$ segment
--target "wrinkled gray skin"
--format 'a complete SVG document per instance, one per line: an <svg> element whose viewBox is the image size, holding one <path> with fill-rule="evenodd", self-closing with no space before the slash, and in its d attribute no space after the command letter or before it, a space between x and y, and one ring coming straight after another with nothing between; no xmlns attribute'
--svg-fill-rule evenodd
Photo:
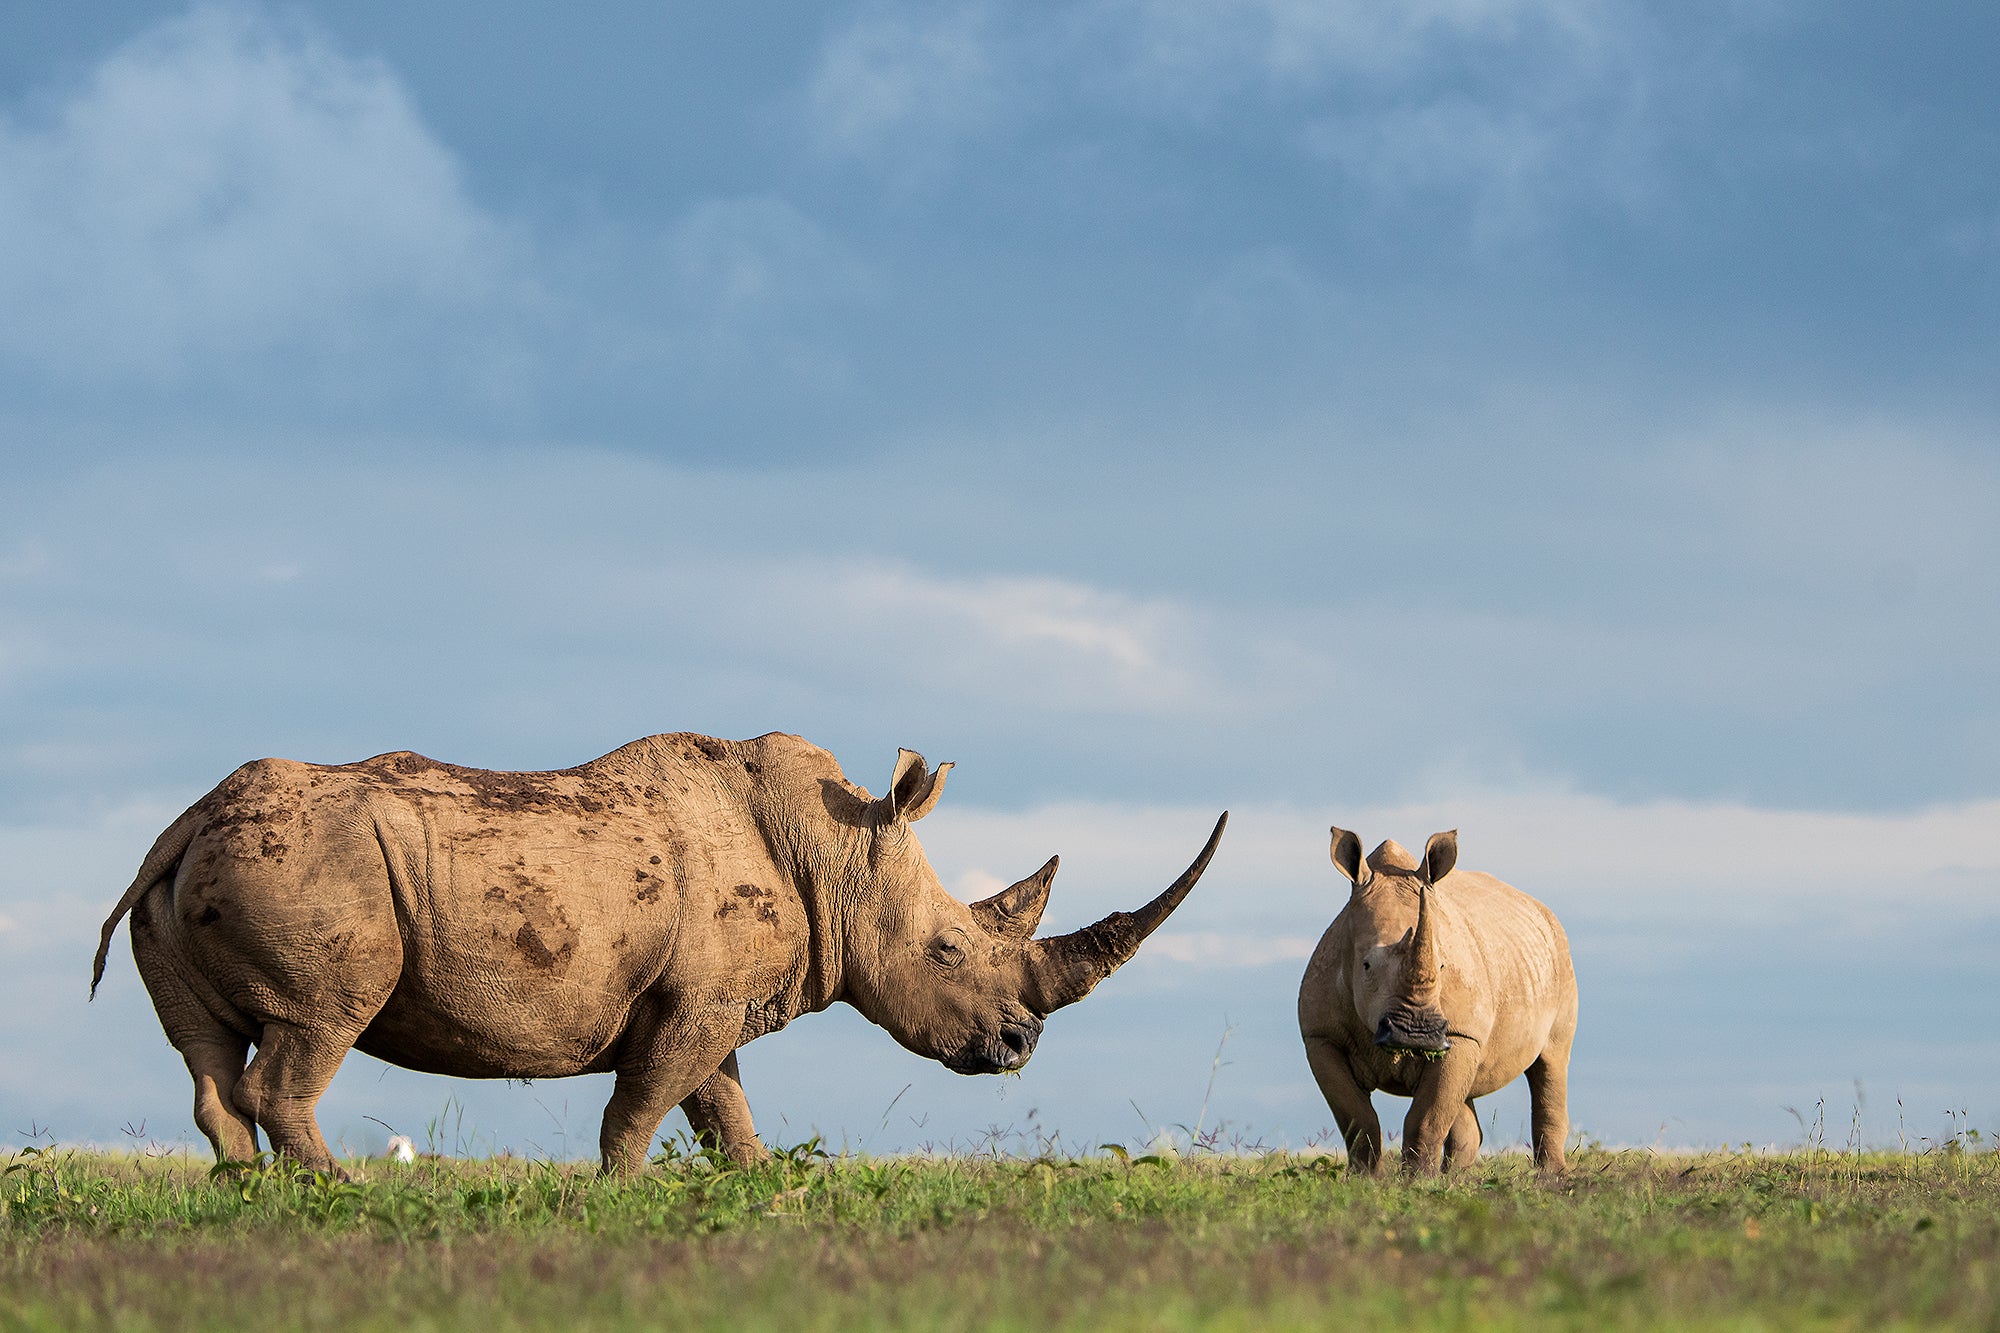
<svg viewBox="0 0 2000 1333"><path fill-rule="evenodd" d="M1549 908L1488 874L1456 870L1456 832L1434 834L1420 863L1395 842L1386 840L1363 863L1356 834L1334 827L1331 859L1353 885L1349 901L1323 936L1308 965L1299 995L1299 1019L1310 1066L1345 1138L1353 1170L1377 1172L1384 1139L1369 1094L1378 1089L1412 1099L1403 1134L1404 1170L1425 1175L1474 1161L1482 1135L1472 1102L1526 1075L1530 1087L1533 1148L1538 1167L1555 1173L1565 1169L1567 1071L1577 1016L1576 983L1565 933Z"/></svg>
<svg viewBox="0 0 2000 1333"><path fill-rule="evenodd" d="M904 750L880 799L846 780L831 755L787 734L734 743L680 733L647 738L568 771L515 773L458 768L403 751L340 767L263 759L240 768L163 832L104 928L91 980L94 994L117 922L129 910L134 957L167 1035L195 1080L195 1119L221 1161L254 1158L261 1128L277 1152L314 1169L333 1167L313 1109L350 1047L412 1069L464 1077L546 1078L615 1070L600 1139L606 1171L640 1168L662 1117L679 1103L695 1129L744 1162L762 1157L738 1075L736 1048L802 1014L845 1000L911 1050L965 1074L1018 1070L1029 1059L1047 1014L1086 995L1182 900L1212 855L1222 822L1193 867L1153 903L1060 938L1033 940L1057 861L990 899L967 906L944 892L910 827L936 804L947 772Z"/></svg>

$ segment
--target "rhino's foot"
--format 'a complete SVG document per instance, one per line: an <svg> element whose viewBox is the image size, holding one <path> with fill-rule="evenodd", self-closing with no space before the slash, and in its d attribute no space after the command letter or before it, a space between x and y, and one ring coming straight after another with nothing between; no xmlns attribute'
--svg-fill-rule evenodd
<svg viewBox="0 0 2000 1333"><path fill-rule="evenodd" d="M733 1142L725 1145L723 1150L732 1162L738 1167L747 1168L758 1166L770 1160L771 1154L759 1140L754 1137L746 1141Z"/></svg>

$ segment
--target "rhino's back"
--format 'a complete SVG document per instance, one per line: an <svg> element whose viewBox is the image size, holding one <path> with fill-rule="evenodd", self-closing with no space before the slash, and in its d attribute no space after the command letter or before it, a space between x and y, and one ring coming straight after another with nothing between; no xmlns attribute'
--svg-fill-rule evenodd
<svg viewBox="0 0 2000 1333"><path fill-rule="evenodd" d="M1552 911L1536 899L1493 876L1477 872L1453 872L1435 890L1443 930L1439 949L1450 971L1458 972L1457 985L1447 982L1447 1018L1456 1007L1464 1013L1468 1027L1484 1028L1485 1066L1477 1096L1513 1080L1546 1048L1552 1032L1575 1021L1576 985L1566 934Z"/></svg>
<svg viewBox="0 0 2000 1333"><path fill-rule="evenodd" d="M647 738L573 769L515 772L467 768L404 751L339 766L261 759L238 770L207 798L195 879L228 902L237 930L208 937L206 971L283 975L265 1009L309 1011L331 988L360 992L352 959L322 957L304 942L329 938L367 942L367 967L385 970L392 992L359 1044L370 1052L413 1067L470 1075L556 1075L596 1066L636 998L668 965L694 901L748 885L773 893L779 879L745 803L767 747L673 734ZM750 988L763 984L758 970L782 970L783 933L768 922L702 921L711 932L737 930Z"/></svg>
<svg viewBox="0 0 2000 1333"><path fill-rule="evenodd" d="M1462 933L1466 942L1484 961L1490 982L1497 987L1519 987L1532 994L1552 993L1571 981L1567 937L1553 912L1538 900L1491 875L1477 872L1454 872L1435 891L1439 904L1447 906L1444 918L1448 934Z"/></svg>

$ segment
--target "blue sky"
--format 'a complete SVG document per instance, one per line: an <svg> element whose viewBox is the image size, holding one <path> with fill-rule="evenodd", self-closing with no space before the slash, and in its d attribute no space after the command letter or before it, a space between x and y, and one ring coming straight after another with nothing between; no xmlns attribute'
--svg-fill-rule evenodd
<svg viewBox="0 0 2000 1333"><path fill-rule="evenodd" d="M760 1124L890 1148L1036 1123L1086 1143L1194 1120L1226 1029L1209 1115L1266 1142L1305 1143L1329 1124L1301 1060L1290 1002L1305 951L1338 906L1325 825L1411 842L1456 825L1466 859L1548 900L1570 925L1584 990L1573 1116L1607 1142L1784 1142L1819 1098L1878 1139L1937 1134L1949 1109L2000 1125L1992 951L2000 936L1999 606L2000 101L1981 62L2000 37L1989 7L1431 0L1402 4L1104 0L1072 5L589 6L112 4L14 15L0 65L0 1001L0 1132L42 1125L71 1141L190 1136L185 1081L121 949L98 1004L80 1004L91 936L158 828L242 760L269 753L336 762L401 747L484 767L563 767L650 731L802 732L879 786L900 744L960 765L923 837L945 882L970 896L1062 853L1056 925L1124 904L1177 872L1223 806L1235 815L1210 879L1149 953L1052 1029L1024 1079L966 1081L921 1064L849 1014L801 1022L743 1057ZM326 1127L357 1147L458 1097L487 1143L587 1148L604 1085L448 1085L353 1058L327 1100ZM1518 1096L1495 1109L1496 1138L1526 1121Z"/></svg>

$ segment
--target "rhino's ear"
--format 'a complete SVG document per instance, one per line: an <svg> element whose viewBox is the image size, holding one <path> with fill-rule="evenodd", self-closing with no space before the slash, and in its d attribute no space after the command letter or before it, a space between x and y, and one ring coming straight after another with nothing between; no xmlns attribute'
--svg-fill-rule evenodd
<svg viewBox="0 0 2000 1333"><path fill-rule="evenodd" d="M1052 880L1060 861L1052 856L1047 863L1033 875L988 898L971 904L973 914L982 927L994 936L1019 943L1032 938L1047 904Z"/></svg>
<svg viewBox="0 0 2000 1333"><path fill-rule="evenodd" d="M947 773L953 765L948 762L930 771L921 755L907 749L899 749L897 762L887 794L876 802L878 818L882 823L898 819L914 821L929 813L942 793Z"/></svg>
<svg viewBox="0 0 2000 1333"><path fill-rule="evenodd" d="M1427 842L1424 859L1423 874L1425 882L1434 885L1448 875L1455 865L1458 854L1456 829L1433 834Z"/></svg>
<svg viewBox="0 0 2000 1333"><path fill-rule="evenodd" d="M1358 834L1335 826L1330 829L1332 839L1330 854L1333 863L1351 883L1354 891L1364 888L1373 877L1374 872L1361 857L1361 845Z"/></svg>

